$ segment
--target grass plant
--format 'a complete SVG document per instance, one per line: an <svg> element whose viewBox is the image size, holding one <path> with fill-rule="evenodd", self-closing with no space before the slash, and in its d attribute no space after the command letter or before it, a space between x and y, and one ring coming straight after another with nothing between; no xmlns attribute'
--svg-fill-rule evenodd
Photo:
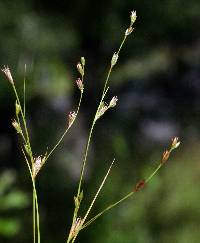
<svg viewBox="0 0 200 243"><path fill-rule="evenodd" d="M168 159L172 151L178 147L180 143L177 137L173 138L169 149L164 152L159 163L158 164L155 169L149 177L145 179L141 179L132 190L117 201L109 205L95 216L91 218L89 218L90 213L93 208L98 197L109 175L115 161L115 157L112 161L103 179L85 213L83 216L78 215L84 201L83 199L84 191L83 181L88 159L88 155L93 134L97 121L110 109L114 108L117 105L118 99L116 95L110 100L108 104L105 102L106 96L109 91L110 80L112 72L116 65L125 42L134 30L134 25L137 17L136 15L136 11L132 11L130 17L130 23L123 36L119 47L112 57L109 66L102 92L95 114L91 123L91 127L89 133L83 156L82 165L80 172L80 176L77 187L77 191L74 197L74 211L72 219L71 228L66 238L66 243L73 243L76 241L79 234L82 230L86 228L105 213L139 192L153 177L161 168ZM25 160L30 176L32 183L33 205L32 213L33 215L33 243L45 242L42 240L41 242L40 227L39 198L37 192L38 188L36 183L38 174L61 143L68 132L74 123L78 115L84 92L84 81L86 61L84 57L81 58L77 65L77 69L80 76L76 81L76 85L80 91L80 97L76 111L69 112L67 124L63 133L50 151L46 151L40 156L36 156L32 148L26 116L26 80L24 77L23 94L23 101L20 100L16 86L16 83L13 78L10 70L8 67L4 67L2 71L11 85L16 98L15 109L15 119L11 122L16 131L20 136L22 140L21 150Z"/></svg>

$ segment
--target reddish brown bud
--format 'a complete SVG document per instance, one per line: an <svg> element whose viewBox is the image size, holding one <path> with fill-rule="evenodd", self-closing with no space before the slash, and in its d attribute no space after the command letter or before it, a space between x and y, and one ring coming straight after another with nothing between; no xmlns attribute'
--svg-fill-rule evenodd
<svg viewBox="0 0 200 243"><path fill-rule="evenodd" d="M163 164L168 160L170 153L167 149L165 152L164 150L163 156L161 162L161 164Z"/></svg>
<svg viewBox="0 0 200 243"><path fill-rule="evenodd" d="M134 189L134 192L137 192L144 187L145 183L145 180L143 179L139 181L136 185Z"/></svg>

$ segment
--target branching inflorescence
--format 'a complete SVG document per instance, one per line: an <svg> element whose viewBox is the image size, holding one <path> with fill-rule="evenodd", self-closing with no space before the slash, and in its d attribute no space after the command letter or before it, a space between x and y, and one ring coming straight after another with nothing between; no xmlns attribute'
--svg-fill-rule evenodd
<svg viewBox="0 0 200 243"><path fill-rule="evenodd" d="M79 214L79 210L82 204L83 198L83 180L88 157L88 153L93 133L97 120L103 116L107 110L116 106L118 100L117 95L113 97L108 104L105 101L106 95L109 89L109 83L111 74L118 61L121 50L127 38L134 30L133 26L137 18L136 11L132 11L130 17L130 24L125 32L118 50L114 53L111 59L110 64L104 85L101 97L94 116L89 133L88 138L83 156L82 166L76 195L74 197L74 210L71 227L70 231L66 238L66 243L74 243L81 230L87 227L103 214L114 207L121 203L141 190L153 177L156 174L169 158L172 151L178 147L180 143L177 137L173 138L169 149L164 152L160 161L156 168L148 178L140 180L131 191L116 202L108 206L95 216L88 220L88 217L110 172L115 160L114 158L111 164L107 171L88 208L82 218ZM31 177L33 196L33 243L40 243L40 223L39 206L36 185L37 176L41 169L46 163L49 158L60 144L63 140L65 136L74 123L78 115L84 90L85 58L82 56L80 62L78 62L77 67L80 77L76 80L76 84L80 92L80 98L76 111L71 111L67 116L68 121L63 133L60 138L50 151L46 151L42 156L35 156L33 153L27 125L25 110L25 93L26 81L24 77L24 88L23 107L21 104L15 84L15 83L9 68L5 66L2 70L12 87L16 97L15 110L15 119L11 122L16 131L22 137L22 145L21 149Z"/></svg>

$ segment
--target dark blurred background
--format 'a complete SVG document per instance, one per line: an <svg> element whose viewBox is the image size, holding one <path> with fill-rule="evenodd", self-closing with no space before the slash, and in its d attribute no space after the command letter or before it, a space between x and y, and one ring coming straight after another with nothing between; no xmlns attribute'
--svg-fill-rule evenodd
<svg viewBox="0 0 200 243"><path fill-rule="evenodd" d="M130 10L136 10L138 17L135 27L120 55L119 61L112 75L107 101L114 95L118 96L119 102L116 108L109 112L97 123L91 145L84 186L84 204L88 205L98 186L111 160L116 157L116 164L92 212L94 214L130 191L138 180L150 174L157 164L164 150L174 136L179 136L182 143L180 147L172 156L167 164L143 191L106 214L87 229L80 234L79 242L112 243L200 243L200 160L200 31L200 0L135 1L127 0L78 1L14 0L0 0L0 66L9 65L22 98L23 89L24 66L27 65L26 77L27 83L27 110L28 124L35 155L45 154L46 148L53 146L66 126L67 114L77 106L79 94L74 80L78 77L76 65L82 55L86 58L86 71L84 99L78 119L62 144L38 176L38 189L40 206L42 242L52 243L65 241L69 228L73 207L73 196L77 188L82 156L92 118L94 114L113 52L117 50L123 34L129 23ZM31 186L28 172L20 151L20 141L11 125L15 110L15 99L11 88L5 77L1 74L0 82L0 243L16 242L23 243L32 241Z"/></svg>

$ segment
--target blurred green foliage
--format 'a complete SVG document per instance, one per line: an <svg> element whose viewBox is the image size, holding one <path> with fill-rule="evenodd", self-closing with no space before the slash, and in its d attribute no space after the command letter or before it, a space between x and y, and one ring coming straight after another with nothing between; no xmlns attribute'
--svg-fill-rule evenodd
<svg viewBox="0 0 200 243"><path fill-rule="evenodd" d="M0 237L6 237L11 238L15 236L19 233L22 226L22 221L19 216L15 216L17 210L21 212L28 206L29 202L28 195L21 190L17 188L15 184L17 179L16 177L16 173L14 171L8 170L0 173L0 210L1 214L0 219Z"/></svg>
<svg viewBox="0 0 200 243"><path fill-rule="evenodd" d="M85 204L89 202L103 176L108 163L115 157L117 162L97 204L94 213L132 189L137 181L151 171L172 136L180 136L183 145L157 177L134 198L107 214L80 235L80 242L106 242L163 243L167 242L194 243L199 242L200 213L198 204L199 200L199 163L200 125L199 111L200 97L200 34L198 29L200 6L199 0L186 1L182 0L122 1L118 0L94 2L90 0L72 1L4 0L0 2L0 65L8 64L16 81L16 84L22 95L22 91L25 63L27 67L26 75L27 85L27 114L31 138L37 155L41 154L54 143L66 125L66 114L74 108L78 101L74 81L77 77L76 64L81 55L86 57L86 65L85 96L79 120L55 155L44 169L38 178L38 182L42 229L42 241L50 243L63 242L70 223L73 205L73 195L80 170L80 163L90 123L90 119L94 112L110 58L118 45L128 23L130 10L136 9L138 17L135 31L128 41L119 58L119 64L112 75L108 100L114 95L118 95L119 103L115 110L107 114L97 125L92 143L85 184ZM19 152L20 144L10 125L10 121L14 114L14 99L7 83L1 75L0 80L0 146L1 170L13 168L17 174L17 187L14 174L9 172L1 173L0 186L0 208L1 212L0 223L0 242L13 243L13 235L18 243L30 242L32 236L31 213L28 203L27 195L30 191L30 182L22 159ZM27 226L25 231L21 228L22 223Z"/></svg>

